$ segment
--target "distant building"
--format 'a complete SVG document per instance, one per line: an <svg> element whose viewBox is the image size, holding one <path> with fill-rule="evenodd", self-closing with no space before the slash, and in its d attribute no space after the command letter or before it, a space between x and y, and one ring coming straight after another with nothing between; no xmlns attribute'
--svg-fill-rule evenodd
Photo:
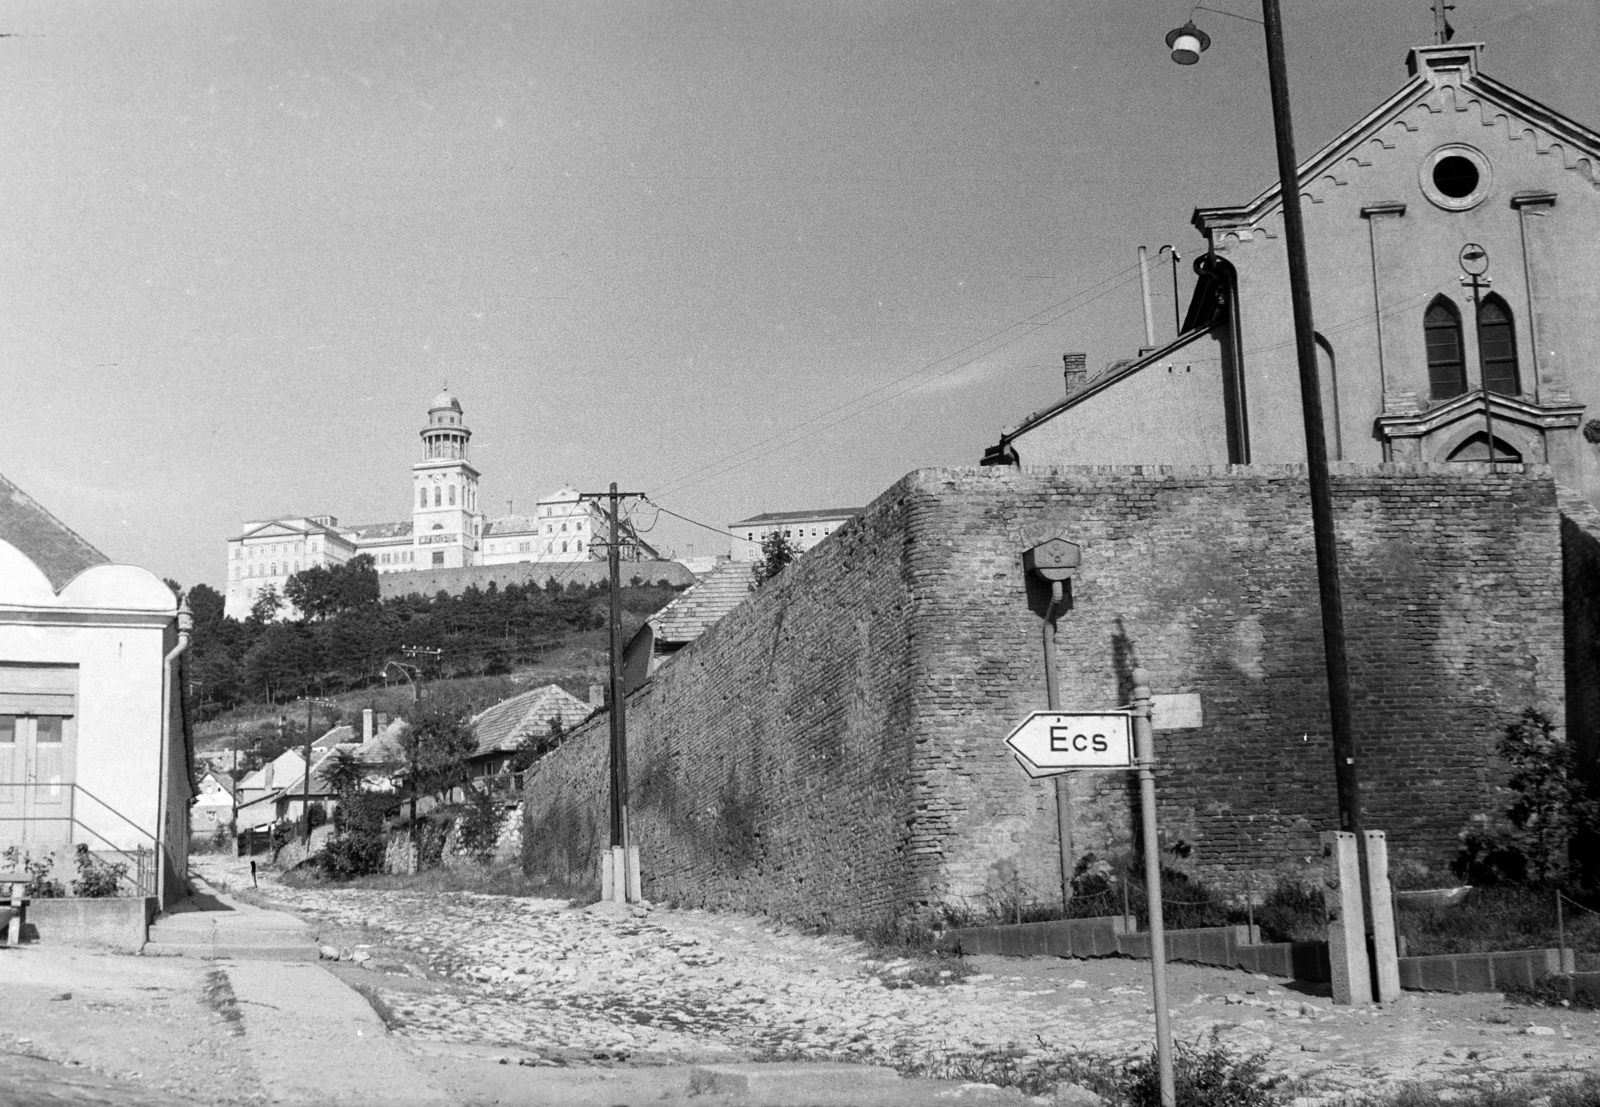
<svg viewBox="0 0 1600 1107"><path fill-rule="evenodd" d="M754 562L762 559L761 543L772 533L778 532L803 552L811 548L849 519L861 512L861 508L766 513L728 524L732 538L732 558L736 561Z"/></svg>
<svg viewBox="0 0 1600 1107"><path fill-rule="evenodd" d="M479 473L469 459L470 432L459 400L446 390L433 398L422 430L423 458L412 464L411 518L407 520L341 526L333 515L291 516L247 522L229 543L225 615L245 619L262 593L270 586L281 598L290 575L315 566L334 568L361 554L370 555L378 574L422 572L487 565L538 562L560 564L605 558L610 522L601 506L568 486L537 502L535 513L488 518L480 508ZM653 560L661 556L624 521L621 526L625 561ZM279 617L294 617L294 609L286 603Z"/></svg>
<svg viewBox="0 0 1600 1107"><path fill-rule="evenodd" d="M557 720L564 731L569 731L582 723L593 712L593 706L567 692L558 685L550 684L509 698L481 712L472 719L471 727L478 744L473 761L475 775L494 775L501 772L525 740L550 734Z"/></svg>
<svg viewBox="0 0 1600 1107"><path fill-rule="evenodd" d="M703 579L651 616L627 644L624 651L624 669L625 689L630 692L645 683L658 666L670 656L694 641L750 596L755 585L756 562L734 560L721 563Z"/></svg>

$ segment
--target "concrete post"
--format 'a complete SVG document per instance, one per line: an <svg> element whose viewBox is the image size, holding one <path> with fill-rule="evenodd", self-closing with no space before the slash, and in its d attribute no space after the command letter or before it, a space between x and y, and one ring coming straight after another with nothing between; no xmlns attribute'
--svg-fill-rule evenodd
<svg viewBox="0 0 1600 1107"><path fill-rule="evenodd" d="M1356 837L1352 832L1328 831L1320 834L1324 863L1324 898L1328 921L1328 939L1334 1005L1366 1005L1372 1002L1370 975L1362 907L1360 862Z"/></svg>
<svg viewBox="0 0 1600 1107"><path fill-rule="evenodd" d="M639 849L637 845L630 844L627 848L627 901L636 904L642 902L642 884Z"/></svg>
<svg viewBox="0 0 1600 1107"><path fill-rule="evenodd" d="M1378 1003L1389 1003L1398 999L1401 993L1398 965L1398 947L1393 906L1388 873L1386 834L1379 830L1364 831L1367 844L1368 875L1370 906L1373 928L1373 953Z"/></svg>

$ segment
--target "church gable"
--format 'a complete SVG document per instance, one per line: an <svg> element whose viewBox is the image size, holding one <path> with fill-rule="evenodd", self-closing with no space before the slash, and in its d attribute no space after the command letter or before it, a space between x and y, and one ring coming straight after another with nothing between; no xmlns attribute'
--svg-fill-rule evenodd
<svg viewBox="0 0 1600 1107"><path fill-rule="evenodd" d="M1583 189L1600 191L1600 134L1478 71L1479 43L1414 48L1408 61L1414 77L1383 104L1300 164L1302 199L1314 207L1334 200L1341 189L1355 185L1363 203L1377 199L1376 192L1415 193L1419 184L1431 200L1440 201L1427 177L1430 165L1418 172L1417 159L1454 140L1470 148L1464 154L1514 143L1549 161L1551 167L1574 176ZM1258 233L1274 239L1280 232L1281 197L1275 183L1244 206L1196 208L1193 223L1220 246L1228 239L1251 241Z"/></svg>

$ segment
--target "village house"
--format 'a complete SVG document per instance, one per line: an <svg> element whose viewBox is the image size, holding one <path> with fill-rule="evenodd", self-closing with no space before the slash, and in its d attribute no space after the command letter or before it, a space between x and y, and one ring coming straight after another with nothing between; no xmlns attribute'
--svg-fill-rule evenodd
<svg viewBox="0 0 1600 1107"><path fill-rule="evenodd" d="M189 839L190 734L182 708L181 659L188 642L187 611L180 613L175 595L161 580L143 568L115 564L10 482L0 477L0 845L42 861L54 856L58 877L70 876L70 858L79 844L110 864L126 865L125 892L157 897L162 906L184 893Z"/></svg>

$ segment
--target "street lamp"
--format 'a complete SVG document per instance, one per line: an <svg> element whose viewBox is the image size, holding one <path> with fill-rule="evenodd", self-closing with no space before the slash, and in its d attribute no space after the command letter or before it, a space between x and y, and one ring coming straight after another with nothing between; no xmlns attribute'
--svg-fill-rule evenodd
<svg viewBox="0 0 1600 1107"><path fill-rule="evenodd" d="M409 834L411 841L414 869L420 872L420 857L417 827L417 790L418 752L416 736L413 734L410 764L409 789L410 793L409 816ZM387 679L388 670L392 667L401 672L411 685L414 695L414 702L420 706L422 698L422 689L418 679L413 678L413 671L419 679L423 675L419 666L393 661L387 661L380 673Z"/></svg>
<svg viewBox="0 0 1600 1107"><path fill-rule="evenodd" d="M1363 832L1347 657L1327 454L1296 157L1294 147L1279 0L1262 0L1263 15L1292 308L1299 373L1322 622L1340 831L1354 833L1360 861L1364 914L1370 913L1367 844ZM1166 36L1174 62L1193 65L1210 41L1191 21ZM1366 930L1371 934L1371 917L1366 918Z"/></svg>

